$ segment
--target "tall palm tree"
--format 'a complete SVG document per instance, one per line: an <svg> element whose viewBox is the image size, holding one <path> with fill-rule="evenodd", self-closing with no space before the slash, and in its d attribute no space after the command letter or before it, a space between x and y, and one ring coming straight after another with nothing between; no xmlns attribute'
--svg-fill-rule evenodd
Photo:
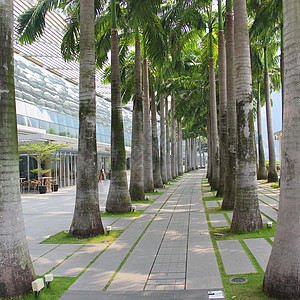
<svg viewBox="0 0 300 300"><path fill-rule="evenodd" d="M249 34L248 29L246 0L236 0L234 3L234 12L235 16L234 27L235 46L234 50L235 60L236 89L237 111L237 134L238 138L237 153L237 168L236 191L236 196L233 217L231 227L231 232L248 232L262 228L262 221L258 203L257 186L255 144L254 122L253 117L252 88Z"/></svg>
<svg viewBox="0 0 300 300"><path fill-rule="evenodd" d="M160 97L160 156L161 174L162 180L164 184L167 184L168 182L167 172L166 153L166 135L165 120L165 116L164 112L165 108L164 100L164 96L161 92Z"/></svg>
<svg viewBox="0 0 300 300"><path fill-rule="evenodd" d="M152 88L151 97L151 117L152 123L152 145L153 165L153 171L154 187L159 188L163 187L163 184L161 176L160 167L159 148L158 143L157 128L156 109L155 92Z"/></svg>
<svg viewBox="0 0 300 300"><path fill-rule="evenodd" d="M220 139L220 158L219 179L218 196L223 196L224 192L225 178L226 158L227 146L227 102L226 79L226 57L225 42L223 21L222 12L222 1L218 0L219 23L218 42L218 48L219 70L219 117Z"/></svg>
<svg viewBox="0 0 300 300"><path fill-rule="evenodd" d="M119 63L118 40L118 33L116 21L116 11L115 0L111 0L111 5L111 82L111 104L112 108L111 129L111 177L108 195L107 197L106 208L107 211L116 213L123 212L127 212L131 210L131 201L128 187L126 169L126 161L125 163L126 156L124 138L124 131L122 115L121 93L120 86L120 72Z"/></svg>
<svg viewBox="0 0 300 300"><path fill-rule="evenodd" d="M234 208L235 196L236 174L236 109L235 86L234 61L234 31L233 8L233 0L226 0L226 73L227 81L226 79L227 91L227 149L225 175L224 194L222 204L222 209L227 210L231 210Z"/></svg>
<svg viewBox="0 0 300 300"><path fill-rule="evenodd" d="M167 171L168 181L171 181L172 179L171 163L170 148L170 137L169 120L169 113L168 104L168 100L166 97L165 104L165 114L166 132L166 153Z"/></svg>
<svg viewBox="0 0 300 300"><path fill-rule="evenodd" d="M144 200L145 196L144 191L144 163L143 126L143 108L142 85L141 58L140 39L139 29L136 25L135 42L135 72L134 95L133 104L132 125L132 134L131 157L131 163L130 184L129 193L130 191L131 200L136 201L140 200ZM147 93L146 88L144 85L144 93Z"/></svg>
<svg viewBox="0 0 300 300"><path fill-rule="evenodd" d="M267 179L267 171L265 161L264 151L263 144L262 130L261 117L261 113L260 88L260 82L258 82L257 101L257 120L258 148L258 157L259 155L258 161L258 165L257 178L260 179Z"/></svg>
<svg viewBox="0 0 300 300"><path fill-rule="evenodd" d="M275 148L273 132L272 114L271 109L270 85L269 71L268 67L267 54L267 46L265 46L264 49L264 87L265 91L266 109L267 123L268 137L269 159L268 180L270 182L274 182L278 181L278 177L276 169Z"/></svg>
<svg viewBox="0 0 300 300"><path fill-rule="evenodd" d="M182 175L183 173L183 161L182 140L182 124L181 120L179 121L178 122L178 175Z"/></svg>
<svg viewBox="0 0 300 300"><path fill-rule="evenodd" d="M172 92L171 99L171 171L172 177L174 180L177 176L176 175L176 134L175 107L175 102L174 95Z"/></svg>
<svg viewBox="0 0 300 300"><path fill-rule="evenodd" d="M82 0L80 3L80 26L81 30L80 49L80 71L79 94L79 129L78 152L77 178L76 191L76 200L72 223L70 229L70 233L73 237L80 238L84 238L105 234L100 215L98 183L96 132L96 105L95 82L95 59L94 4L93 0Z"/></svg>
<svg viewBox="0 0 300 300"><path fill-rule="evenodd" d="M143 88L144 106L144 115L143 113L144 121L144 192L153 192L154 188L153 175L152 152L152 142L150 120L150 112L149 89L149 79L148 64L148 60L145 52L143 62L143 82L144 90ZM143 51L146 52L146 50Z"/></svg>
<svg viewBox="0 0 300 300"><path fill-rule="evenodd" d="M281 164L281 189L279 205L277 226L274 243L265 274L263 288L264 292L273 297L277 297L283 299L300 299L300 280L299 276L300 272L299 249L299 224L300 214L299 205L300 201L299 186L300 175L299 171L300 167L300 160L299 156L300 122L299 117L300 113L299 104L300 82L300 65L299 58L300 36L300 21L299 17L300 5L299 1L295 0L284 0L284 7L285 63L286 64L284 81L285 89L284 115L282 149L283 155Z"/></svg>
<svg viewBox="0 0 300 300"><path fill-rule="evenodd" d="M18 151L17 126L15 102L14 75L13 44L13 5L12 1L1 1L0 6L0 111L0 180L1 184L0 195L0 238L1 242L0 253L1 268L0 269L0 298L9 298L22 296L30 291L31 287L31 283L34 279L34 273L26 239L20 193L19 180L19 164Z"/></svg>
<svg viewBox="0 0 300 300"><path fill-rule="evenodd" d="M209 98L210 106L210 117L211 127L210 131L211 135L211 146L212 144L211 150L212 156L211 160L212 164L211 185L212 190L218 190L219 186L219 152L218 139L217 116L216 93L215 77L214 64L213 50L212 33L212 29L211 12L209 18L209 74L209 78L210 94Z"/></svg>

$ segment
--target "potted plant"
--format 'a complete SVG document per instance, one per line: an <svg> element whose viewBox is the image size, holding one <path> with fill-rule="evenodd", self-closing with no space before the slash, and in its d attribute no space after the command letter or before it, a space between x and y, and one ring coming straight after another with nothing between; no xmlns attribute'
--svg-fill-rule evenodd
<svg viewBox="0 0 300 300"><path fill-rule="evenodd" d="M19 147L19 153L24 153L29 154L36 160L38 164L38 168L30 171L38 175L38 181L40 182L39 187L39 192L42 194L46 192L51 183L50 179L51 175L51 161L60 160L61 158L56 158L56 152L69 145L70 144L52 144L44 142L38 143L28 143ZM57 191L59 185L53 184L56 185L53 190ZM43 176L48 175L46 180Z"/></svg>

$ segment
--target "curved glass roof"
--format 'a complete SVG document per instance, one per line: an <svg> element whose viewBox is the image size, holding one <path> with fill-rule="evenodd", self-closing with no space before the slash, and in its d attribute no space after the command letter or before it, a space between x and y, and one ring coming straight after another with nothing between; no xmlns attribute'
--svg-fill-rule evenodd
<svg viewBox="0 0 300 300"><path fill-rule="evenodd" d="M79 82L79 62L65 62L62 57L61 52L61 43L66 23L63 17L59 13L51 12L46 15L46 25L44 34L36 41L29 45L21 45L18 41L18 34L15 29L14 47L14 51L24 57L36 63L59 76L73 83L78 84ZM14 18L15 22L14 26L16 29L17 23L16 21L18 16L36 3L36 1L28 0L13 0L14 8ZM102 78L103 70L96 70L96 91L103 96L110 98L110 85L102 83Z"/></svg>

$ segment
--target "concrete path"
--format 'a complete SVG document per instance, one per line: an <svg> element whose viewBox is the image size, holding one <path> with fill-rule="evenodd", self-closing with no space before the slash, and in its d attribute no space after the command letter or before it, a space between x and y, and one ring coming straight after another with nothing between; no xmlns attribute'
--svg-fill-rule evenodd
<svg viewBox="0 0 300 300"><path fill-rule="evenodd" d="M63 295L62 299L183 299L224 299L222 283L215 254L209 233L204 207L212 209L220 206L221 201L202 201L201 180L205 170L189 173L180 180L168 186L152 205L144 204L139 207L145 211L139 218L102 218L104 226L112 225L113 229L126 229L113 244L104 243L93 245L75 244L71 245L39 244L46 238L63 230L69 229L72 219L75 200L75 187L61 189L57 192L43 195L35 194L22 194L22 200L27 238L36 273L42 275L50 271L56 276L76 277L81 274L67 292ZM264 270L271 250L271 245L264 239L246 239L243 245L237 240L218 241L219 250L227 274L240 274L257 272L247 255L244 249L248 248ZM277 221L278 191L272 193L272 188L259 184L260 209L269 218ZM230 226L223 213L216 214L210 213L209 218L213 227ZM105 209L105 201L108 190L109 181L99 183L101 208ZM208 186L204 178L204 192L207 196ZM227 217L233 217L228 212Z"/></svg>

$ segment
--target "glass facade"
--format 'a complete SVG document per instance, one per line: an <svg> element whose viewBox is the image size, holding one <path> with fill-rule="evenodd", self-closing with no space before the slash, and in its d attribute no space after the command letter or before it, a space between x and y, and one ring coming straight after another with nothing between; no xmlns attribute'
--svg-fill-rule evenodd
<svg viewBox="0 0 300 300"><path fill-rule="evenodd" d="M39 133L41 128L46 133L63 137L78 138L79 124L79 89L78 85L74 84L19 55L14 53L15 69L15 89L17 120L18 124L30 128L32 133ZM99 153L98 158L98 165L99 171L102 167L108 175L109 171L109 151L111 140L111 104L109 99L97 95L96 99L97 111L96 119L97 141L102 144L108 144L105 148L105 153ZM51 163L51 180L57 183L59 187L75 185L76 181L76 175L77 155L76 150L71 149L57 153L59 160ZM36 189L34 181L38 179L36 175L30 171L37 168L37 163L34 158L27 155L20 155L20 182L22 191L31 191ZM123 108L124 131L125 145L131 147L131 124L132 112L130 108Z"/></svg>
<svg viewBox="0 0 300 300"><path fill-rule="evenodd" d="M79 87L50 72L15 53L15 80L16 100L17 120L18 124L34 128L45 129L46 133L69 137L78 138L78 134L79 122L78 118L79 108ZM96 99L97 105L97 142L110 144L111 134L110 125L111 127L111 106L110 101L97 95ZM123 107L124 131L125 145L131 147L131 119L132 111Z"/></svg>

